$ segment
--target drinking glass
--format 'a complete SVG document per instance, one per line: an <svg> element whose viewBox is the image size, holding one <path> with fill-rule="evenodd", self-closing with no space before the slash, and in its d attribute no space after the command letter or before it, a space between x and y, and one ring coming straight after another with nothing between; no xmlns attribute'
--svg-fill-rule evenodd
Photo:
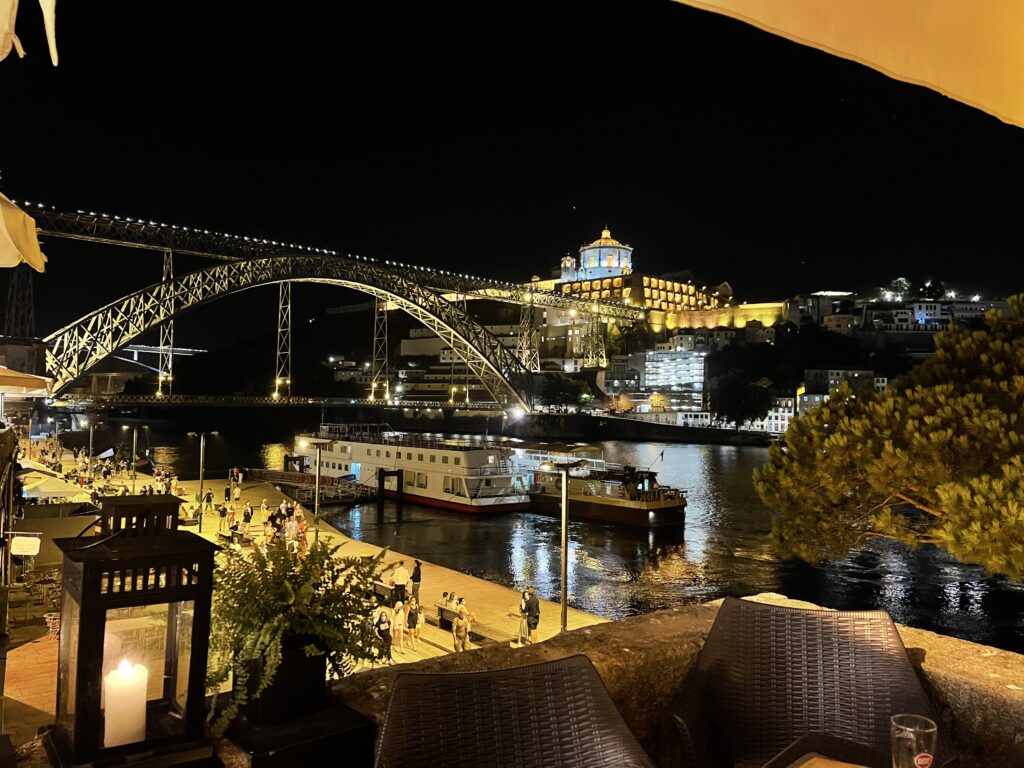
<svg viewBox="0 0 1024 768"><path fill-rule="evenodd" d="M910 714L898 714L891 717L891 744L893 768L932 768L937 740L937 724L930 719L922 716Z"/></svg>

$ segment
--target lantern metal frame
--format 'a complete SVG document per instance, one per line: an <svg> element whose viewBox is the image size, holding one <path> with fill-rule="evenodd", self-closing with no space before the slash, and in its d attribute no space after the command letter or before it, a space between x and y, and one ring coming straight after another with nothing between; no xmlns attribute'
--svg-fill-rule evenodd
<svg viewBox="0 0 1024 768"><path fill-rule="evenodd" d="M74 670L66 670L64 657L59 660L55 727L49 731L47 750L53 763L59 766L97 766L128 761L134 766L150 765L217 764L211 741L204 737L205 709L205 678L208 660L214 559L218 546L192 533L176 530L180 500L174 496L146 496L112 497L104 500L99 538L81 536L54 540L64 555L62 613L67 610L69 597L78 603L78 622L69 621L62 615L59 643L61 654L75 647ZM163 695L155 702L147 702L147 733L144 741L112 747L103 747L102 682L107 613L110 609L169 605L164 652L164 669L149 671L163 676ZM184 712L160 711L159 705L177 699L179 651L178 613L169 607L191 601L193 610ZM161 726L173 720L174 726L161 735Z"/></svg>

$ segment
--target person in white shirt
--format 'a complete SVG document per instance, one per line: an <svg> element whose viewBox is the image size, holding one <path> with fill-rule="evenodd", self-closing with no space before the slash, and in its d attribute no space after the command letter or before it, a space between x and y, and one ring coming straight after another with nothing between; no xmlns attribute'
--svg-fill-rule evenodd
<svg viewBox="0 0 1024 768"><path fill-rule="evenodd" d="M397 601L405 602L406 598L406 591L410 576L409 572L404 565L404 561L399 561L393 572L391 580L394 587L394 600Z"/></svg>

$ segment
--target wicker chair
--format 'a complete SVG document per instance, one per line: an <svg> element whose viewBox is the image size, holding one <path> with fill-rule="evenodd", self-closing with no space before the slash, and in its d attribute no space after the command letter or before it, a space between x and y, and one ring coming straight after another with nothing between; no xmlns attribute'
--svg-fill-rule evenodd
<svg viewBox="0 0 1024 768"><path fill-rule="evenodd" d="M855 753L864 765L890 766L890 716L909 712L938 720L889 615L882 611L851 612L795 609L726 597L698 659L681 690L673 708L674 719L683 732L682 760L702 768L761 768L801 738L813 743L815 735L828 735L833 743L847 742L850 749L829 755L841 759ZM941 738L935 765L948 764L954 756L947 738Z"/></svg>
<svg viewBox="0 0 1024 768"><path fill-rule="evenodd" d="M380 768L403 768L411 766L511 768L642 767L652 768L653 764L623 721L589 658L580 655L528 666L480 672L445 674L400 674L396 679L387 714L379 735L375 764Z"/></svg>

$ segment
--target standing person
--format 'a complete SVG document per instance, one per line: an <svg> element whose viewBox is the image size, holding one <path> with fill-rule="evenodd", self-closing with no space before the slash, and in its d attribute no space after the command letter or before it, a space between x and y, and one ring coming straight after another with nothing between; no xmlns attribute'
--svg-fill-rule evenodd
<svg viewBox="0 0 1024 768"><path fill-rule="evenodd" d="M420 597L420 587L422 576L421 566L422 564L420 560L416 559L414 561L415 565L411 575L412 592L412 596L418 604Z"/></svg>
<svg viewBox="0 0 1024 768"><path fill-rule="evenodd" d="M264 498L261 503L260 509L261 515L261 519L266 520L269 510L269 508L267 503L267 499Z"/></svg>
<svg viewBox="0 0 1024 768"><path fill-rule="evenodd" d="M226 504L231 501L231 490L230 486L226 486L224 490L224 503Z"/></svg>
<svg viewBox="0 0 1024 768"><path fill-rule="evenodd" d="M415 597L410 599L407 615L407 624L409 633L410 647L415 650L418 646L418 641L420 633L420 626L422 621L425 617L420 609L418 601Z"/></svg>
<svg viewBox="0 0 1024 768"><path fill-rule="evenodd" d="M233 492L233 500L236 502L240 502L241 488L240 484L235 484Z"/></svg>
<svg viewBox="0 0 1024 768"><path fill-rule="evenodd" d="M211 489L207 489L205 493L204 502L204 506L203 513L209 512L213 512L213 493Z"/></svg>
<svg viewBox="0 0 1024 768"><path fill-rule="evenodd" d="M529 632L529 640L531 644L537 642L537 629L539 625L540 615L540 606L535 587L529 587L529 597L526 604L527 614L527 621Z"/></svg>
<svg viewBox="0 0 1024 768"><path fill-rule="evenodd" d="M384 644L384 657L389 664L393 662L391 651L391 646L392 636L390 610L385 606L381 606L376 615L375 620L375 626L378 636Z"/></svg>
<svg viewBox="0 0 1024 768"><path fill-rule="evenodd" d="M394 598L397 602L406 600L406 591L410 576L408 571L404 565L404 560L400 560L392 575L392 582L394 586Z"/></svg>
<svg viewBox="0 0 1024 768"><path fill-rule="evenodd" d="M402 601L398 601L395 605L393 616L392 635L392 646L398 645L398 652L404 654L404 636L407 618L405 608Z"/></svg>
<svg viewBox="0 0 1024 768"><path fill-rule="evenodd" d="M243 510L243 522L247 523L247 524L251 523L254 513L254 511L251 503L247 502Z"/></svg>
<svg viewBox="0 0 1024 768"><path fill-rule="evenodd" d="M455 653L459 653L465 651L468 638L469 628L469 622L466 616L466 610L464 606L459 608L457 617L452 623L452 633Z"/></svg>
<svg viewBox="0 0 1024 768"><path fill-rule="evenodd" d="M518 608L519 615L518 644L520 647L529 642L529 635L528 618L527 603L529 599L529 592L525 590L521 593L521 599Z"/></svg>

